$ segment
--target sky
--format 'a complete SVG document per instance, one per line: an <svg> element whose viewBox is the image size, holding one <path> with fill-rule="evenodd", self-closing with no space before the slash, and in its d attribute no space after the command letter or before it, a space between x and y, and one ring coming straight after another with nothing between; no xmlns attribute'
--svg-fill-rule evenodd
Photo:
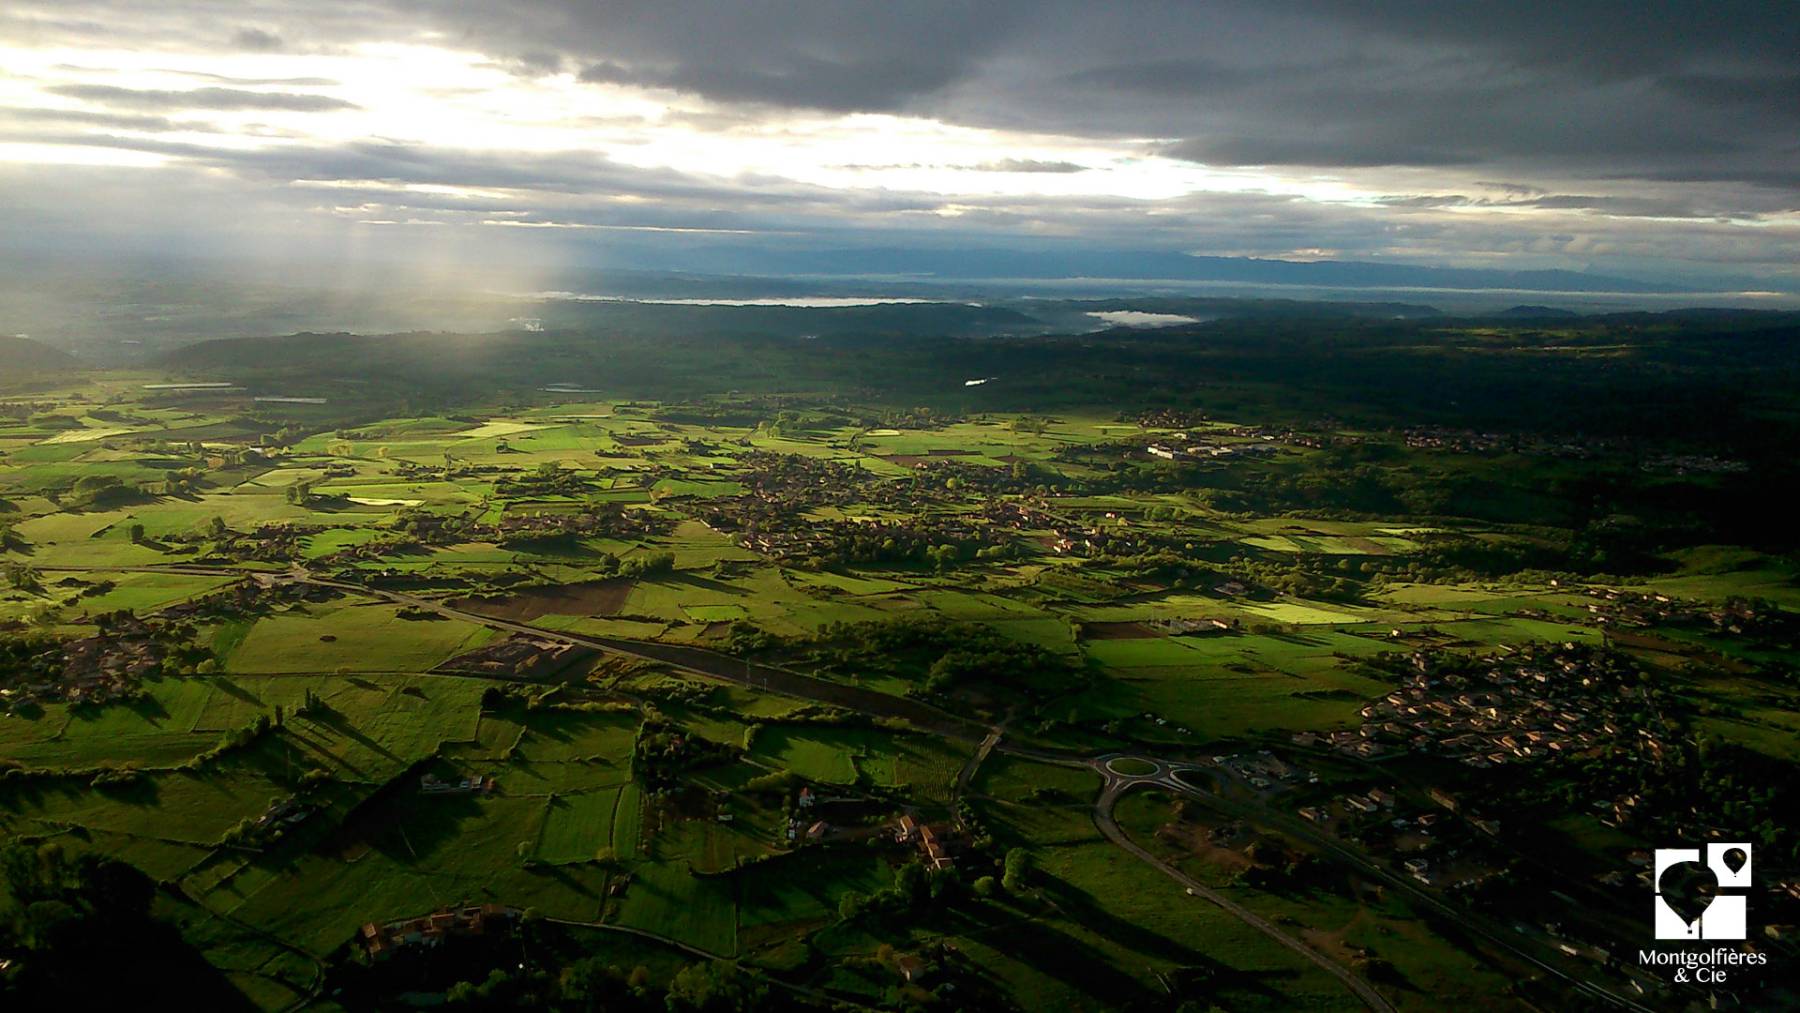
<svg viewBox="0 0 1800 1013"><path fill-rule="evenodd" d="M1800 19L1786 2L1336 0L1235 2L855 0L516 0L503 4L413 0L10 0L0 6L0 232L15 249L141 250L253 257L553 257L643 242L867 246L1065 246L1514 269L1563 268L1662 280L1800 291Z"/></svg>

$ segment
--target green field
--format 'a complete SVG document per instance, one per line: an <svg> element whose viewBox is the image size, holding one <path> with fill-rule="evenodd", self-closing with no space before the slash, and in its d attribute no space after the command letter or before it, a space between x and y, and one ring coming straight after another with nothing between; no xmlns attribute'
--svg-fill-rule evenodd
<svg viewBox="0 0 1800 1013"><path fill-rule="evenodd" d="M1205 796L1128 793L1113 814L1134 840L1365 978L1406 1011L1546 1002L1516 956L1425 919L1418 903L1341 858L1352 852L1391 872L1417 853L1443 865L1541 861L1518 828L1545 827L1569 848L1570 897L1634 875L1626 856L1675 829L1745 817L1758 835L1790 780L1800 709L1790 678L1800 581L1782 535L1761 529L1730 469L1670 475L1629 441L1572 457L1514 420L1521 452L1453 453L1414 435L1410 417L1317 420L1189 358L1192 347L1149 344L1211 378L1163 406L1063 402L1064 375L1020 376L1014 402L973 386L955 403L876 404L836 380L665 398L560 391L538 378L500 395L387 398L335 386L325 407L182 394L162 373L105 373L7 398L0 428L0 840L127 861L158 883L156 904L183 944L259 1009L321 1004L350 975L361 927L479 902L529 911L532 926L468 948L549 988L583 952L646 967L649 997L701 954L736 961L783 1000L867 1007L1361 1009L1337 980L1106 839L1093 757L1119 754L1118 777L1149 773L1151 757L1194 765ZM1561 961L1533 926L1562 919L1596 939L1627 923L1599 904L1509 906L1532 887L1454 894L1486 926ZM1717 809L1622 804L1705 773ZM896 837L903 816L933 828L956 872L924 874L922 845ZM1381 786L1403 801L1358 824L1343 796ZM1146 449L1165 440L1271 452L1159 457ZM1232 771L1266 750L1308 777ZM1406 820L1447 811L1432 786L1465 800L1426 835ZM1442 743L1480 733L1479 764L1455 761ZM1498 845L1463 825L1478 812L1502 827ZM983 346L956 373L998 377ZM270 809L304 814L277 834L257 822ZM1739 527L1702 512L1729 491ZM932 965L917 982L900 974L902 954ZM1138 384L1163 370L1134 360Z"/></svg>

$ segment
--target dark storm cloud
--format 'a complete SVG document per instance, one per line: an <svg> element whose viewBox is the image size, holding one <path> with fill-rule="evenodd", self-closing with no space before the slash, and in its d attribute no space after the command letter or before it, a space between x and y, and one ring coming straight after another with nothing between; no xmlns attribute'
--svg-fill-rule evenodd
<svg viewBox="0 0 1800 1013"><path fill-rule="evenodd" d="M1759 77L1736 74L1701 73L1670 75L1659 78L1658 83L1677 96L1702 103L1722 107L1740 107L1757 114L1764 114L1787 121L1800 121L1800 74L1773 74Z"/></svg>
<svg viewBox="0 0 1800 1013"><path fill-rule="evenodd" d="M423 0L177 0L153 8L118 0L56 4L19 0L15 16L44 38L138 35L166 43L215 24L277 25L321 47L427 39L484 52L498 65L531 75L570 69L586 82L669 89L727 104L832 111L911 112L963 124L1175 142L1166 152L1210 164L1356 169L1382 166L1490 167L1512 178L1539 176L1712 180L1787 186L1788 139L1800 123L1800 16L1781 0L1589 0L1469 4L1422 0L1213 0L1205 4L1134 0L1095 4L1073 0L918 0L516 0L505 5L428 3ZM245 27L236 42L262 41L267 28Z"/></svg>
<svg viewBox="0 0 1800 1013"><path fill-rule="evenodd" d="M1793 55L1800 51L1800 18L1783 2L1547 2L1477 5L1410 0L1179 4L1127 0L1105 5L991 0L978 6L806 0L792 3L568 3L527 0L500 17L464 6L431 9L430 16L473 39L545 46L569 56L585 81L675 89L721 101L833 110L918 112L959 122L1101 136L1178 138L1170 153L1215 165L1288 165L1326 168L1491 166L1522 172L1626 175L1683 172L1697 179L1767 182L1800 110Z"/></svg>
<svg viewBox="0 0 1800 1013"><path fill-rule="evenodd" d="M1267 7L1276 10L1299 10L1331 17L1363 32L1499 55L1516 64L1573 68L1594 79L1661 73L1671 66L1697 59L1721 59L1736 64L1753 62L1768 68L1791 68L1800 33L1791 4L1764 0L1517 0L1504 4L1455 4L1429 0L1272 0Z"/></svg>
<svg viewBox="0 0 1800 1013"><path fill-rule="evenodd" d="M328 96L303 93L250 91L236 88L212 87L188 90L137 89L97 84L53 85L45 90L54 94L118 108L163 109L264 110L320 112L358 108L354 103Z"/></svg>
<svg viewBox="0 0 1800 1013"><path fill-rule="evenodd" d="M865 0L808 0L729 2L714 0L623 0L619 2L564 3L557 0L526 0L503 9L471 4L416 9L432 22L483 47L557 52L581 67L580 78L593 83L621 83L688 92L721 101L845 111L897 111L966 77L980 58L1004 44L1015 26L1032 19L1031 5L1002 0L975 6L955 0L918 0L903 4Z"/></svg>
<svg viewBox="0 0 1800 1013"><path fill-rule="evenodd" d="M947 64L926 65L902 57L842 59L797 56L770 66L738 66L701 62L666 65L625 65L608 60L586 66L578 76L585 82L623 84L699 94L717 100L840 111L900 111L912 99L937 89L951 81L953 68Z"/></svg>
<svg viewBox="0 0 1800 1013"><path fill-rule="evenodd" d="M1771 218L1800 206L1800 16L1781 0L1444 3L1439 0L1087 0L518 0L502 5L406 0L18 0L0 5L0 38L24 45L113 48L170 53L268 51L271 76L293 52L353 57L363 43L397 43L468 51L521 78L573 74L603 112L608 87L651 88L690 96L654 123L718 136L763 130L777 137L791 112L904 113L960 125L1087 139L1118 154L1181 159L1220 168L1268 168L1270 194L1198 193L1154 201L1094 196L944 196L768 179L706 177L707 165L640 170L582 151L506 154L384 142L299 141L272 151L228 150L152 137L179 110L277 109L329 113L351 103L300 91L328 81L222 78L192 92L112 88L101 65L46 90L97 105L81 112L1 113L9 140L139 150L215 170L205 184L259 206L372 208L370 218L459 222L490 220L597 227L804 229L990 238L1060 236L1127 245L1268 256L1326 248L1337 256L1484 263L1531 257L1561 266L1733 262L1793 273L1793 224ZM1068 182L1106 181L1115 164L1066 161L1053 157L948 165L940 152L870 151L867 168L955 168L988 173L1094 173ZM1313 175L1349 180L1361 192L1391 195L1368 206L1335 206L1278 192ZM399 191L420 184L505 191L481 198ZM330 190L294 181L338 181Z"/></svg>

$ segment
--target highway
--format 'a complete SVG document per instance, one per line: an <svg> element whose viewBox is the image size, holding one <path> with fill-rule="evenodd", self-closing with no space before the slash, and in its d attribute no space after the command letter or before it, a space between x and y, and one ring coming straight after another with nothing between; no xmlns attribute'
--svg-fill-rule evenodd
<svg viewBox="0 0 1800 1013"><path fill-rule="evenodd" d="M1000 731L918 701L822 679L700 648L551 630L458 607L418 595L316 576L300 567L278 572L183 564L159 566L112 567L46 566L43 571L146 572L248 578L265 587L289 583L328 588L348 594L381 599L506 632L630 656L754 689L838 707L870 717L903 721L926 731L978 745L976 755L958 777L961 787L988 753L996 751L1038 761L1091 769L1103 782L1093 807L1093 821L1101 833L1117 846L1169 876L1197 898L1211 903L1332 975L1373 1010L1392 1013L1392 1005L1355 973L1249 910L1166 863L1128 837L1112 816L1117 800L1132 789L1154 787L1191 797L1226 815L1254 823L1307 844L1337 864L1399 892L1424 909L1450 921L1589 998L1619 1009L1648 1013L1655 1011L1603 986L1569 974L1522 947L1503 930L1465 909L1455 908L1406 879L1278 811L1232 800L1180 777L1207 772L1200 764L1172 762L1158 757L1115 753L1092 757L1002 744ZM1128 772L1133 764L1148 768L1143 774Z"/></svg>
<svg viewBox="0 0 1800 1013"><path fill-rule="evenodd" d="M1367 879L1374 880L1405 896L1415 905L1450 922L1499 949L1554 978L1592 1000L1637 1013L1656 1013L1653 1009L1590 980L1572 975L1522 946L1514 934L1469 909L1452 906L1407 878L1344 846L1342 842L1316 832L1297 819L1267 807L1236 801L1202 788L1179 776L1184 773L1205 773L1205 768L1195 764L1179 765L1137 757L1132 758L1161 764L1157 776L1137 779L1125 788L1148 782L1195 799L1228 816L1249 822L1311 846L1325 857Z"/></svg>
<svg viewBox="0 0 1800 1013"><path fill-rule="evenodd" d="M432 598L317 576L299 566L279 572L179 564L154 567L43 567L47 571L154 572L226 577L247 577L263 587L296 584L327 588L354 595L376 598L503 631L630 656L755 689L839 707L872 717L902 720L929 732L978 744L973 758L958 775L959 790L987 755L995 750L1036 760L1092 769L1104 783L1094 808L1094 824L1110 841L1174 879L1194 896L1209 901L1333 975L1375 1011L1392 1013L1392 1006L1352 972L1272 924L1160 860L1130 839L1112 818L1112 806L1127 789L1153 784L1175 791L1191 790L1173 775L1183 767L1153 758L1112 756L1092 757L1002 745L1002 731L951 714L922 702L837 683L703 649L557 631L460 608ZM1125 759L1150 764L1154 773L1141 776L1120 774L1110 765Z"/></svg>
<svg viewBox="0 0 1800 1013"><path fill-rule="evenodd" d="M1098 830L1116 845L1162 872L1186 888L1188 894L1211 903L1332 975L1371 1009L1385 1013L1393 1013L1394 1007L1367 982L1342 965L1263 918L1160 859L1130 839L1112 816L1117 799L1132 789L1147 786L1161 787L1176 792L1189 793L1190 789L1175 776L1182 766L1151 757L1112 755L1093 759L1086 764L1103 778L1103 787L1095 804L1093 818ZM1154 769L1144 774L1120 773L1115 766L1121 763L1149 764Z"/></svg>

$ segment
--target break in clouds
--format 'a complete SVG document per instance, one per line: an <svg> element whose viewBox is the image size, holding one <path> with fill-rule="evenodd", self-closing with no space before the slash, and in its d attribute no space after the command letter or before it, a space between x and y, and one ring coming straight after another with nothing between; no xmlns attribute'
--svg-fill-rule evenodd
<svg viewBox="0 0 1800 1013"><path fill-rule="evenodd" d="M621 233L793 243L1025 246L1069 240L1100 247L1516 268L1569 268L1670 279L1716 276L1792 291L1800 223L1800 21L1781 3L1447 5L1412 1L1187 4L732 2L429 4L400 0L125 3L24 1L0 11L0 227L49 249L103 243L222 250L270 228L337 249L360 231L382 230L453 246L503 234L522 249L615 242Z"/></svg>

